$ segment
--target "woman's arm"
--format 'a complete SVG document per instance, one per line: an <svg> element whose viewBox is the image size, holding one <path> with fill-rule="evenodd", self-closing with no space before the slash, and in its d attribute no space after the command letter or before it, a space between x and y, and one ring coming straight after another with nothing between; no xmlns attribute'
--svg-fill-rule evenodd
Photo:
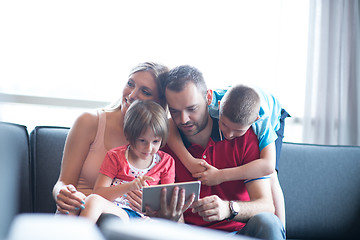
<svg viewBox="0 0 360 240"><path fill-rule="evenodd" d="M56 202L58 209L61 213L68 213L76 208L79 208L83 203L83 199L79 198L79 194L76 194L76 188L82 167L89 150L90 146L94 139L96 134L98 121L97 114L95 113L85 113L78 117L68 134L65 145L60 174L59 178L53 189L53 196Z"/></svg>

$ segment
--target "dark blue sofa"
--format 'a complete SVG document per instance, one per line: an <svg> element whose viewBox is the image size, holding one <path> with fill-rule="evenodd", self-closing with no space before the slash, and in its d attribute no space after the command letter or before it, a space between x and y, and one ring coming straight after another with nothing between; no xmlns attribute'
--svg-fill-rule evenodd
<svg viewBox="0 0 360 240"><path fill-rule="evenodd" d="M287 238L292 239L342 239L349 237L357 236L360 225L360 146L332 146L290 143L284 142L279 167L279 179L284 192L286 208L286 223ZM52 195L52 188L59 175L64 144L69 128L57 127L38 126L28 135L24 126L6 123L0 123L0 130L7 129L19 129L12 133L18 144L17 148L24 152L19 156L21 164L21 178L29 178L28 184L21 185L17 188L22 199L16 213L30 212L35 213L54 213L56 208Z"/></svg>

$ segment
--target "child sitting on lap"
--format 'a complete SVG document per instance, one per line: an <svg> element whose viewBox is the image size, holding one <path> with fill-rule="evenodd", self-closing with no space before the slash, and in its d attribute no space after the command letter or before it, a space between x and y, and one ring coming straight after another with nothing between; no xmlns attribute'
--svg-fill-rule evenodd
<svg viewBox="0 0 360 240"><path fill-rule="evenodd" d="M124 122L124 134L129 142L129 145L117 147L108 151L101 166L99 175L95 184L93 193L85 199L85 208L81 211L80 215L88 218L94 222L96 222L102 213L110 213L119 216L122 220L127 221L131 218L144 218L143 214L132 209L129 204L126 198L126 194L131 191L140 190L145 186L151 185L173 183L175 180L175 170L174 159L168 154L158 150L161 146L165 145L168 135L168 120L165 110L159 105L152 101L141 101L137 100L131 104L125 115Z"/></svg>

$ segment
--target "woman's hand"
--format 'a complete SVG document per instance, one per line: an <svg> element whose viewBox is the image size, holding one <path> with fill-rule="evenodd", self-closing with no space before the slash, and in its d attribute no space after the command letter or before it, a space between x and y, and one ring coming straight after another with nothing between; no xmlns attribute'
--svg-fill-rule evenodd
<svg viewBox="0 0 360 240"><path fill-rule="evenodd" d="M75 187L73 185L69 184L70 185L65 185L61 187L58 193L55 197L58 211L63 214L67 214L78 215L81 209L85 208L84 207L85 200L86 196L82 193L77 191Z"/></svg>

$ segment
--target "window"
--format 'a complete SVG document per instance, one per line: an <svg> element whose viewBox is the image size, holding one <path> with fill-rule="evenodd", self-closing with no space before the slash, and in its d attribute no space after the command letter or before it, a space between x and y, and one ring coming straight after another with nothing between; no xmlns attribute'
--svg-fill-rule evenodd
<svg viewBox="0 0 360 240"><path fill-rule="evenodd" d="M281 0L259 0L255 1L243 0L191 0L173 1L169 0L89 1L1 1L0 6L0 30L2 34L0 41L0 97L3 101L0 105L0 120L14 122L28 126L29 130L38 125L54 125L71 126L76 116L88 108L83 104L78 104L77 100L86 100L104 103L113 101L120 96L121 91L131 67L142 61L157 61L172 67L183 64L193 65L202 71L210 88L218 88L236 83L255 84L272 93L279 98L293 118L286 126L291 128L291 121L302 118L305 87L308 15L308 2L300 0L289 1ZM62 99L70 99L79 107L62 106ZM298 136L294 136L298 130L286 131L294 137L285 140L302 141ZM32 98L31 104L17 100L24 96ZM39 97L40 105L32 96ZM50 101L57 102L47 106Z"/></svg>

